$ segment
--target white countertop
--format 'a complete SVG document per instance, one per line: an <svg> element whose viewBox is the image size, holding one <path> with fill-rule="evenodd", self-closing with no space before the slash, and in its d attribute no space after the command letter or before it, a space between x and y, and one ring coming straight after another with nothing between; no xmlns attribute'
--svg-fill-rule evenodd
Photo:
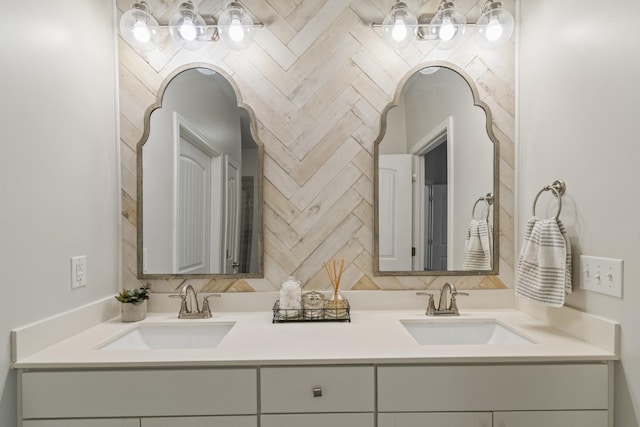
<svg viewBox="0 0 640 427"><path fill-rule="evenodd" d="M420 363L431 364L456 363L575 362L618 360L616 353L600 346L588 343L551 326L545 322L513 309L483 310L461 310L461 317L426 317L423 310L410 309L406 310L351 310L352 322L318 322L272 323L271 311L251 312L214 312L212 319L194 320L178 320L175 313L151 313L143 322L123 323L117 318L103 322L31 354L15 352L13 367L23 369L162 367L289 365L318 364L371 364ZM234 326L218 345L212 349L149 350L99 350L100 346L140 324L175 323L184 324L185 322L200 323L234 322ZM467 319L494 319L531 340L536 344L486 345L419 345L401 324L399 320L457 321Z"/></svg>

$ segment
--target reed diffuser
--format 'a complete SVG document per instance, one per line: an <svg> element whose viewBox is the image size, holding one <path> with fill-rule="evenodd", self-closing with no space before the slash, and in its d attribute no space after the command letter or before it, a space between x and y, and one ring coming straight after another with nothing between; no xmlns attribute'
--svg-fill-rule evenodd
<svg viewBox="0 0 640 427"><path fill-rule="evenodd" d="M344 258L340 264L339 271L337 268L337 264L335 259L331 265L324 263L325 270L327 271L333 290L333 296L326 304L325 317L328 317L338 319L345 318L347 315L348 302L340 295L339 290L341 278L344 271Z"/></svg>

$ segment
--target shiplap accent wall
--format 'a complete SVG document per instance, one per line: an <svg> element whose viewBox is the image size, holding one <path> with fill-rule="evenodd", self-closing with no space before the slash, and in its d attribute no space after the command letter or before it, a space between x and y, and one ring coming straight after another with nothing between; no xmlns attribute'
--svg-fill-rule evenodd
<svg viewBox="0 0 640 427"><path fill-rule="evenodd" d="M141 285L136 275L136 146L143 134L145 110L155 102L162 82L179 68L191 63L210 64L231 76L243 102L251 106L257 121L257 136L265 148L264 217L264 279L230 280L188 280L198 289L209 292L242 291L275 291L286 277L292 274L303 280L306 289L327 289L330 285L321 263L332 259L345 260L346 267L340 288L356 290L437 288L446 280L453 280L459 289L499 288L512 286L514 265L513 226L515 79L514 41L494 50L480 50L467 32L463 44L451 51L437 50L433 41L415 42L403 51L394 51L384 42L378 29L371 28L370 22L380 22L393 4L392 0L339 0L317 1L289 0L243 0L245 7L266 26L256 31L255 43L245 51L232 51L222 43L211 43L197 51L180 50L165 36L160 50L142 56L119 38L123 229L123 272L125 289ZM417 66L443 60L460 68L475 81L481 98L492 110L494 131L500 143L500 276L374 277L372 273L373 232L373 144L380 130L381 112L391 102L401 80ZM177 6L178 0L147 0L158 20L165 23ZM485 0L456 0L456 4L466 13L469 22L478 19ZM410 9L419 15L435 13L439 0L407 0ZM217 14L226 2L218 0L194 1L202 14ZM174 291L184 280L152 280L154 292ZM129 9L130 0L117 0L120 13ZM505 0L504 5L515 14L515 0Z"/></svg>

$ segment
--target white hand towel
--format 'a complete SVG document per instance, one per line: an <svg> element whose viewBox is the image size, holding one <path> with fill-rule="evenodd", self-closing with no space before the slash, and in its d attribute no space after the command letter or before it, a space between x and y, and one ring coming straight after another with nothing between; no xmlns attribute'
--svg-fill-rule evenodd
<svg viewBox="0 0 640 427"><path fill-rule="evenodd" d="M518 262L518 272L516 284L516 295L532 301L539 302L552 307L560 307L564 305L566 294L572 293L571 272L571 250L564 226L560 220L555 218L541 219L534 216L527 221L523 243Z"/></svg>
<svg viewBox="0 0 640 427"><path fill-rule="evenodd" d="M490 228L486 220L478 220L472 219L469 225L465 241L465 245L463 265L463 270L492 270L491 234Z"/></svg>

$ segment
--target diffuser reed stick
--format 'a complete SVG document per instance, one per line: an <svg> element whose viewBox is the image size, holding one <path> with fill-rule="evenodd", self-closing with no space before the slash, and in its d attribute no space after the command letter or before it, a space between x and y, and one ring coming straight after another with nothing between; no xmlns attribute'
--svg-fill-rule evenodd
<svg viewBox="0 0 640 427"><path fill-rule="evenodd" d="M324 267L328 275L334 292L331 300L327 302L327 315L336 318L346 317L346 312L347 302L343 300L339 293L340 282L344 271L344 258L340 264L340 268L338 270L336 261L334 259L331 265L324 263Z"/></svg>

